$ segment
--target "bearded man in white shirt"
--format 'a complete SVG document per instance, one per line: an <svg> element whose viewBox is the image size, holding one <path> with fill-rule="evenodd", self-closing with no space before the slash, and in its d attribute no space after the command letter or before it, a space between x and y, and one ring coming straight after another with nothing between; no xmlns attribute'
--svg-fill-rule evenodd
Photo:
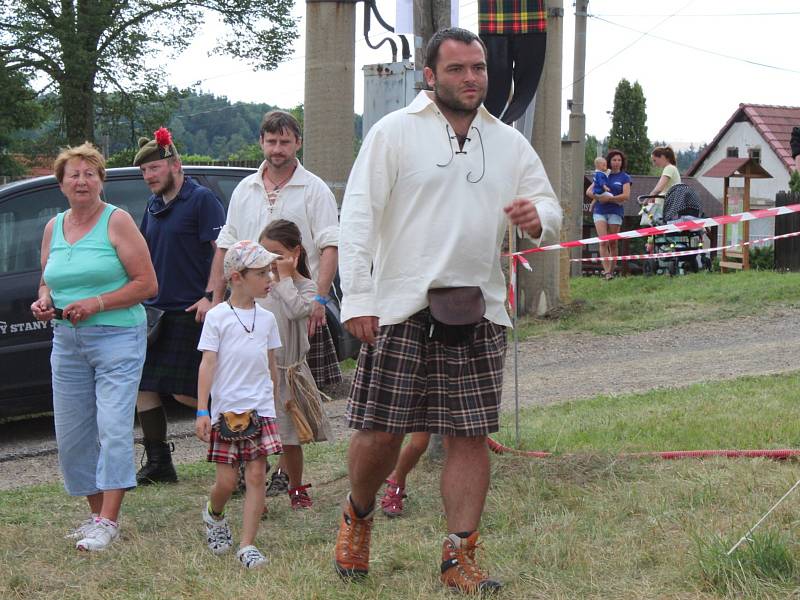
<svg viewBox="0 0 800 600"><path fill-rule="evenodd" d="M300 124L289 112L274 110L264 114L260 129L259 142L265 157L257 172L243 179L233 191L225 224L217 239L217 251L211 270L222 279L222 265L226 249L241 239L258 240L263 229L273 220L284 219L294 222L301 231L302 243L308 258L310 271L317 285L317 291L309 324L309 340L312 346L308 360L317 385L321 387L341 382L341 376L332 338L326 323L325 309L338 261L338 212L335 198L326 184L318 177L305 169L296 156L302 144ZM224 285L215 291L213 303L221 302L224 291Z"/></svg>
<svg viewBox="0 0 800 600"><path fill-rule="evenodd" d="M259 142L265 157L257 172L243 179L233 191L227 213L226 221L216 241L217 249L211 269L218 282L224 282L222 275L223 260L228 248L242 239L258 240L265 227L274 220L285 219L298 225L312 276L318 286L308 323L308 334L311 347L307 359L316 383L320 388L341 382L342 377L331 333L326 323L325 306L328 302L331 285L337 269L339 224L336 201L328 186L317 176L306 170L296 156L302 144L300 124L289 112L274 110L264 114L260 129ZM267 496L275 496L289 491L286 460L301 460L302 453L292 459L285 453L271 477L267 491ZM213 305L222 301L225 289L223 284L214 290Z"/></svg>
<svg viewBox="0 0 800 600"><path fill-rule="evenodd" d="M349 450L350 494L345 502L335 549L335 568L344 579L364 576L368 572L370 535L375 495L395 464L404 435L418 430L444 435L446 456L441 485L448 532L442 549L441 580L446 586L467 593L495 590L501 586L477 565L475 554L480 519L489 483L488 434L497 431L507 327L511 325L504 303L506 289L499 252L510 221L537 242L558 239L562 213L540 160L524 136L491 115L483 106L487 85L485 46L474 33L454 27L436 32L428 46L424 74L431 91L422 91L409 106L384 117L368 133L350 175L342 208L339 251L343 292L342 321L363 343L346 416L353 429Z"/></svg>

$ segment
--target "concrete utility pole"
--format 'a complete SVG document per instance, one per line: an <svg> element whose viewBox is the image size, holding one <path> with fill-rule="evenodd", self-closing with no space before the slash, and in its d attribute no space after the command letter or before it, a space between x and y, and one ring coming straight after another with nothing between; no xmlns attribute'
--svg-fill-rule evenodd
<svg viewBox="0 0 800 600"><path fill-rule="evenodd" d="M563 0L547 0L548 19L545 67L536 93L532 144L540 157L557 197L561 199L561 93L563 18ZM567 299L569 292L569 263L567 254L561 260L558 252L535 253L528 257L533 269L532 273L524 269L519 270L520 314L543 314L557 305L560 299ZM531 247L524 239L519 243L520 249ZM562 197L561 202L566 214L565 202ZM562 229L562 241L565 234Z"/></svg>
<svg viewBox="0 0 800 600"><path fill-rule="evenodd" d="M430 39L435 32L442 28L451 26L451 5L450 0L414 0L413 7L413 15L415 42L415 68L421 71L424 65L425 49Z"/></svg>
<svg viewBox="0 0 800 600"><path fill-rule="evenodd" d="M334 1L324 0L307 0L304 114L304 166L328 183L340 204L354 158L354 88L355 66L355 4L353 0Z"/></svg>
<svg viewBox="0 0 800 600"><path fill-rule="evenodd" d="M573 240L582 238L583 205L585 188L583 186L586 137L585 133L584 88L586 49L587 15L589 0L576 0L573 76L573 93L570 107L569 126L569 138L572 142L571 175L571 195L566 202L571 208L572 212L568 220L566 212L564 227L567 239ZM571 274L579 277L581 270L580 263L571 263ZM582 248L573 248L570 254L572 258L580 258Z"/></svg>

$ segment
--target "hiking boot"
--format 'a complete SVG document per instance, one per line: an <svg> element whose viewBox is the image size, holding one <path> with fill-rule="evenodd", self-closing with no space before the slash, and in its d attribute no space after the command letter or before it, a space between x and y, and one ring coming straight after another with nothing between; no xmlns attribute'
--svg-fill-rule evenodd
<svg viewBox="0 0 800 600"><path fill-rule="evenodd" d="M95 524L95 520L99 515L92 513L90 517L80 523L77 527L66 534L64 539L70 539L79 540L84 538L88 532Z"/></svg>
<svg viewBox="0 0 800 600"><path fill-rule="evenodd" d="M396 482L390 480L386 480L387 485L383 496L380 500L382 512L388 517L392 518L402 516L404 508L403 503L403 499L407 498L407 494L405 494L405 488L399 487Z"/></svg>
<svg viewBox="0 0 800 600"><path fill-rule="evenodd" d="M210 511L210 502L204 506L202 513L203 518L206 528L206 537L208 547L213 554L218 555L226 553L232 547L232 536L230 527L224 515L218 519L214 518Z"/></svg>
<svg viewBox="0 0 800 600"><path fill-rule="evenodd" d="M464 539L455 534L449 534L442 545L441 582L449 587L464 593L491 593L500 589L502 585L499 581L490 579L487 573L481 570L477 564L475 555L477 547L478 532L474 531L468 538Z"/></svg>
<svg viewBox="0 0 800 600"><path fill-rule="evenodd" d="M101 551L106 549L119 535L119 526L108 519L97 517L94 521L93 526L89 527L83 538L76 543L76 549L83 551Z"/></svg>
<svg viewBox="0 0 800 600"><path fill-rule="evenodd" d="M295 510L299 510L311 508L313 504L312 500L306 490L312 486L310 483L299 487L289 489L288 492L291 502L291 508Z"/></svg>
<svg viewBox="0 0 800 600"><path fill-rule="evenodd" d="M254 545L249 545L238 549L236 556L245 568L250 569L254 569L263 566L268 562L266 558Z"/></svg>
<svg viewBox="0 0 800 600"><path fill-rule="evenodd" d="M177 482L177 475L171 459L171 450L174 450L174 444L169 443L162 441L153 441L145 439L143 442L145 451L146 461L136 475L137 485L141 486L148 485L155 483L173 483Z"/></svg>
<svg viewBox="0 0 800 600"><path fill-rule="evenodd" d="M335 567L339 575L343 578L360 578L366 576L368 572L370 538L374 512L374 507L362 518L357 517L349 493L344 507L335 547Z"/></svg>
<svg viewBox="0 0 800 600"><path fill-rule="evenodd" d="M288 492L289 488L289 476L279 468L272 474L272 475L268 486L265 493L267 497L273 497L281 495Z"/></svg>

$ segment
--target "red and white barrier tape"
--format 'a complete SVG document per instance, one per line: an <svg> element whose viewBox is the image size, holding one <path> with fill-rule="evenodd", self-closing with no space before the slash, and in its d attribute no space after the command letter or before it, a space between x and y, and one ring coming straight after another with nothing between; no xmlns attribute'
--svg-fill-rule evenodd
<svg viewBox="0 0 800 600"><path fill-rule="evenodd" d="M602 241L640 238L663 233L673 233L687 231L772 217L800 212L800 204L784 206L701 219L680 222L605 235L598 237L588 238L518 251L513 254L517 256L526 254L571 248L586 245L596 244Z"/></svg>
<svg viewBox="0 0 800 600"><path fill-rule="evenodd" d="M629 260L650 259L667 258L687 256L719 251L737 247L753 245L764 243L769 241L800 236L800 231L761 238L754 240L710 248L701 248L684 251L666 252L650 254L643 254L612 256L604 258L596 257L570 259L571 262L600 262L604 260L625 261Z"/></svg>
<svg viewBox="0 0 800 600"><path fill-rule="evenodd" d="M800 449L772 449L738 450L726 450L696 450L674 451L663 451L632 453L623 453L616 456L620 458L657 458L668 460L691 458L722 457L731 458L769 458L777 460L783 460L800 456ZM527 451L514 449L504 445L489 437L486 442L492 452L498 454L511 454L533 458L555 458L552 453L544 451ZM558 455L562 457L576 456L575 454Z"/></svg>

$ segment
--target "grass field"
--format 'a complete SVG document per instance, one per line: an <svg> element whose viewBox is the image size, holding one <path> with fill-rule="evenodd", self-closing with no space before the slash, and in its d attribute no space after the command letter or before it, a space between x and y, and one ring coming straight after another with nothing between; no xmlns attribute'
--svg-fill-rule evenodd
<svg viewBox="0 0 800 600"><path fill-rule="evenodd" d="M505 455L492 457L492 485L482 526L485 565L507 583L502 598L794 598L800 585L800 548L797 537L800 491L786 500L746 544L729 559L724 553L799 478L797 462L721 459L669 461L618 458L621 451L797 446L800 411L796 398L800 375L754 377L669 391L605 398L523 411L522 429L525 447L559 452L548 460ZM444 524L438 496L438 464L425 458L409 480L409 515L399 520L376 517L370 578L358 585L340 583L331 566L339 503L347 491L344 444L316 446L308 449L308 477L314 484L315 509L301 514L290 511L287 498L273 499L257 541L272 561L263 571L244 572L231 554L217 559L206 550L199 514L212 476L212 467L202 462L180 468L180 484L140 489L128 495L123 511L122 537L110 551L95 555L78 554L61 535L84 514L80 500L68 498L57 484L0 493L0 596L4 598L276 598L289 599L454 598L438 586L437 569ZM514 435L508 414L498 439L510 445ZM229 508L237 535L242 500L236 498Z"/></svg>
<svg viewBox="0 0 800 600"><path fill-rule="evenodd" d="M482 526L485 565L507 584L501 597L517 599L630 598L800 598L800 548L797 537L800 491L790 496L731 558L725 552L794 484L800 472L796 461L710 459L674 461L620 458L619 453L665 450L800 447L800 403L796 402L800 374L784 376L754 377L650 393L609 397L522 411L521 448L555 452L551 459L533 459L509 455L492 457L492 485ZM263 570L245 573L232 555L216 558L206 550L199 513L213 476L213 467L203 462L179 467L180 484L142 488L128 495L123 509L121 538L108 553L79 555L62 535L85 515L83 502L66 496L57 484L0 492L0 598L141 599L271 597L286 599L454 598L438 584L438 560L444 527L438 491L439 464L425 458L409 480L408 516L394 521L378 516L373 537L371 576L360 585L344 585L332 571L332 550L340 502L347 491L344 443L307 448L307 477L313 484L314 510L302 514L290 511L287 498L272 499L257 542L272 562ZM682 323L689 310L697 321L711 321L800 306L800 275L753 272L732 275L704 274L672 278L573 279L572 302L554 318L521 322L521 338L563 331L603 334L629 333ZM510 415L506 415L497 440L513 446L515 437ZM241 499L234 499L229 507L236 537L241 514Z"/></svg>
<svg viewBox="0 0 800 600"><path fill-rule="evenodd" d="M610 281L601 281L597 278L575 278L571 280L571 302L555 312L557 318L543 319L520 319L519 339L561 331L591 332L598 334L621 334L667 327L686 322L688 313L695 322L705 322L758 314L776 307L800 307L800 273L779 273L763 271L750 271L738 273L704 273L675 277L662 276L617 278Z"/></svg>

